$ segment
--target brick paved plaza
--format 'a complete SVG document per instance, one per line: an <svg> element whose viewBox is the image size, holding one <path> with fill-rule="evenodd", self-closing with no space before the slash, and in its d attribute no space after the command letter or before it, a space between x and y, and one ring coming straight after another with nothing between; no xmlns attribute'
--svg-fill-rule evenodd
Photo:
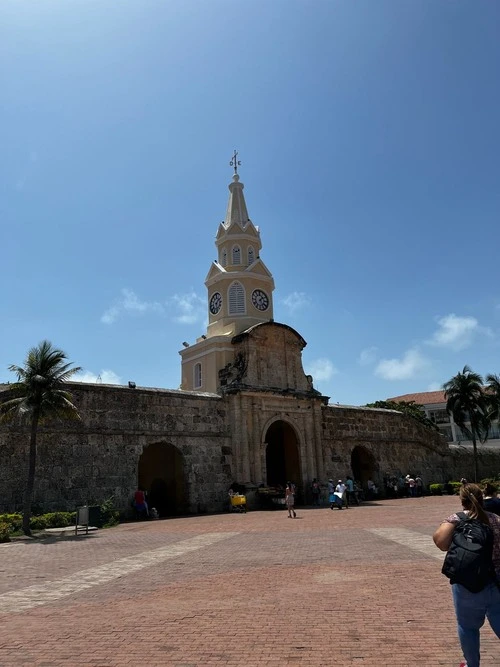
<svg viewBox="0 0 500 667"><path fill-rule="evenodd" d="M412 665L459 665L460 657L448 581L439 573L442 559L430 537L438 522L457 507L456 497L386 500L342 511L325 508L298 509L298 519L288 519L284 510L183 518L119 526L87 536L16 543L0 546L0 665L94 665L164 665L180 667L207 665L255 666L260 665L391 665L405 667ZM488 626L482 630L482 666L491 667L500 665L500 646Z"/></svg>

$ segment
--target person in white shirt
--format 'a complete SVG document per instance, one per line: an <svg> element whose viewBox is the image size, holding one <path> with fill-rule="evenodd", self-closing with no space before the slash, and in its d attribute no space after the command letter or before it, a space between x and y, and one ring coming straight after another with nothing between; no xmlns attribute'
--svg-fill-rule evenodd
<svg viewBox="0 0 500 667"><path fill-rule="evenodd" d="M339 510L343 509L343 506L346 489L346 485L341 481L343 480L338 480L335 490L334 494L336 498L336 503Z"/></svg>

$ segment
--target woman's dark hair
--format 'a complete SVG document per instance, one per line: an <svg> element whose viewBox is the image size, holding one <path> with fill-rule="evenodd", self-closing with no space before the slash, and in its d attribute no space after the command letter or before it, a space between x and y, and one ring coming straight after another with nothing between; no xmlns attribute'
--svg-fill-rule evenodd
<svg viewBox="0 0 500 667"><path fill-rule="evenodd" d="M486 496L491 497L496 495L497 493L497 487L492 484L488 482L484 485L483 491L483 495Z"/></svg>
<svg viewBox="0 0 500 667"><path fill-rule="evenodd" d="M467 483L460 486L460 498L464 509L468 510L469 514L469 517L477 519L483 523L489 524L489 519L487 514L483 508L483 494L480 488L477 484Z"/></svg>

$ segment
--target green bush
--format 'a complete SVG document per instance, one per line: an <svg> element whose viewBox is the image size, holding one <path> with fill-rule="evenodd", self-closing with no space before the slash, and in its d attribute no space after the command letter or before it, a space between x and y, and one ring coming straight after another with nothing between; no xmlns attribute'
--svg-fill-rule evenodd
<svg viewBox="0 0 500 667"><path fill-rule="evenodd" d="M43 514L45 515L32 516L30 520L30 528L33 530L43 530L49 527L49 514Z"/></svg>
<svg viewBox="0 0 500 667"><path fill-rule="evenodd" d="M6 542L10 542L10 527L8 523L4 521L0 521L0 543Z"/></svg>
<svg viewBox="0 0 500 667"><path fill-rule="evenodd" d="M66 527L75 524L75 512L54 512L43 515L45 518L46 516L47 527L51 528Z"/></svg>
<svg viewBox="0 0 500 667"><path fill-rule="evenodd" d="M430 494L433 495L441 495L443 494L444 484L435 483L429 485Z"/></svg>
<svg viewBox="0 0 500 667"><path fill-rule="evenodd" d="M112 495L111 497L103 501L100 506L102 527L106 528L115 526L119 524L120 513L115 509L114 502L114 498Z"/></svg>
<svg viewBox="0 0 500 667"><path fill-rule="evenodd" d="M22 528L22 515L17 513L13 513L11 514L6 514L0 515L0 523L7 525L11 534L17 532L19 532Z"/></svg>
<svg viewBox="0 0 500 667"><path fill-rule="evenodd" d="M449 483L448 481L449 490L448 492L454 495L458 495L459 493L460 488L462 485L462 483L458 481L450 481Z"/></svg>
<svg viewBox="0 0 500 667"><path fill-rule="evenodd" d="M43 530L47 528L66 527L74 524L75 520L75 512L54 512L36 516L32 516L30 522L30 526L32 530ZM0 524L5 524L8 528L10 534L16 533L22 531L22 515L18 513L0 515Z"/></svg>

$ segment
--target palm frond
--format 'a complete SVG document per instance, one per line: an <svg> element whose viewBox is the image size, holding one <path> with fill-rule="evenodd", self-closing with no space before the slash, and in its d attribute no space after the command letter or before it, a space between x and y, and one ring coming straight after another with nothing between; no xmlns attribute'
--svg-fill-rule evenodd
<svg viewBox="0 0 500 667"><path fill-rule="evenodd" d="M64 383L82 368L72 367L63 351L53 347L49 341L45 340L40 342L38 346L31 348L28 352L23 366L12 365L8 368L17 375L18 381L10 387L9 398L4 404L2 414L11 414L12 411L22 415L28 412L38 413L44 417L55 415L73 416L78 413L77 409L71 402L71 394L64 390Z"/></svg>

